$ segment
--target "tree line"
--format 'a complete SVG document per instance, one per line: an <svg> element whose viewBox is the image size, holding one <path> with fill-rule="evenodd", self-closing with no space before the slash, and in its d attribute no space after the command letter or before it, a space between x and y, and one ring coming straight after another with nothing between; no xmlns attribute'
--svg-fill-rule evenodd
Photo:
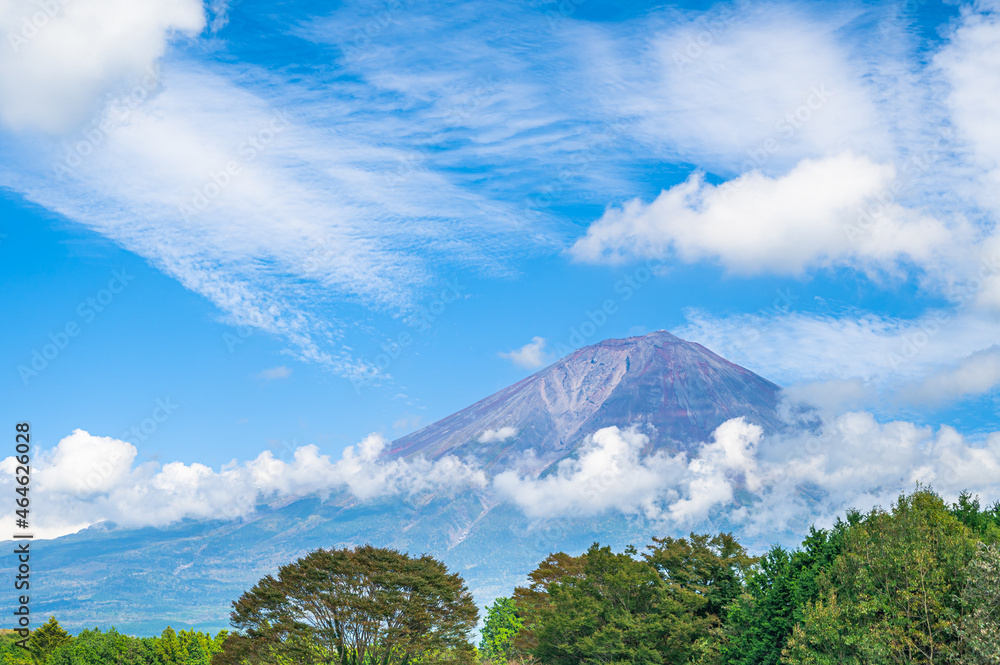
<svg viewBox="0 0 1000 665"><path fill-rule="evenodd" d="M478 646L472 642L480 614L463 580L437 559L368 546L336 550L317 550L266 577L232 603L231 631L215 635L167 629L159 638L135 638L95 629L70 638L54 619L31 634L32 652L11 648L14 639L0 635L0 663L47 665L135 664L140 665L416 665L435 663L574 665L880 665L885 664L1000 665L1000 502L987 509L968 493L949 505L930 489L919 488L885 509L850 511L829 529L812 528L799 547L791 550L775 546L761 556L751 556L731 534L692 534L682 538L654 538L648 546L618 552L596 543L582 554L551 553L529 574L526 583L487 608Z"/></svg>

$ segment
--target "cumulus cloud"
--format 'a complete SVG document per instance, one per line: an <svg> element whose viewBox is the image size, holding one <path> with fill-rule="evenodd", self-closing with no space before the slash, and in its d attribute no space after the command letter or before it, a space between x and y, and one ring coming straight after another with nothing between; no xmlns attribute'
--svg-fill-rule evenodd
<svg viewBox="0 0 1000 665"><path fill-rule="evenodd" d="M552 353L548 351L546 340L539 336L534 336L531 341L518 349L506 352L501 352L497 355L512 362L516 365L528 369L534 369L545 366L554 360Z"/></svg>
<svg viewBox="0 0 1000 665"><path fill-rule="evenodd" d="M540 477L525 477L512 470L502 472L494 478L493 485L501 496L515 503L528 517L550 517L566 515L592 516L611 509L629 512L656 513L656 502L664 488L671 488L682 475L683 461L663 455L641 456L643 449L648 443L648 437L635 429L622 432L616 426L600 430L585 440L576 457L561 461L553 473Z"/></svg>
<svg viewBox="0 0 1000 665"><path fill-rule="evenodd" d="M260 371L256 376L260 379L267 380L275 380L287 378L292 375L292 370L286 366L282 365Z"/></svg>
<svg viewBox="0 0 1000 665"><path fill-rule="evenodd" d="M738 528L748 536L772 537L781 531L800 532L814 522L825 526L850 506L865 510L921 483L930 484L950 500L966 489L988 497L1000 495L1000 432L973 442L946 425L937 430L903 421L879 422L871 413L853 412L821 420L816 428L766 436L760 427L739 417L719 425L710 440L686 452L650 451L648 436L639 429L603 428L586 439L572 457L539 474L508 468L489 479L481 468L451 456L434 461L385 458L387 440L375 434L346 449L338 460L321 454L315 446L302 446L278 459L270 451L242 464L234 461L218 469L180 462L136 464L136 449L130 443L77 430L51 450L38 453L33 470L37 482L35 532L46 538L68 533L106 519L127 526L164 526L182 519L236 519L253 513L257 505L277 498L345 492L360 500L475 489L514 504L530 519L587 518L610 512L638 515L664 529L716 527ZM11 485L16 461L12 456L0 462L0 488Z"/></svg>
<svg viewBox="0 0 1000 665"><path fill-rule="evenodd" d="M216 470L204 465L179 462L135 464L137 450L131 443L76 430L49 451L41 451L34 461L33 472L38 491L35 497L37 533L44 537L54 537L79 530L90 524L107 520L126 526L163 526L185 519L234 519L250 515L261 502L283 497L348 492L361 501L390 496L409 496L487 486L484 472L450 455L432 462L422 458L407 461L382 457L388 442L380 435L370 435L357 445L346 448L338 460L321 454L316 446L301 446L277 459L270 450L245 463L232 462ZM17 461L12 456L0 462L1 486L10 486Z"/></svg>
<svg viewBox="0 0 1000 665"><path fill-rule="evenodd" d="M1000 494L1000 433L994 433L981 443L968 441L949 426L934 430L902 421L879 423L870 413L854 412L824 421L817 430L765 437L761 428L740 418L724 422L694 454L642 453L649 439L637 430L602 429L585 442L576 458L563 461L551 472L539 477L523 476L509 470L494 477L493 485L499 495L519 506L527 516L540 519L591 516L610 511L639 514L666 528L713 525L738 526L746 535L770 537L784 530L800 532L813 523L829 525L836 516L852 506L862 510L888 502L919 483L929 484L952 500L963 490L972 490L988 497Z"/></svg>
<svg viewBox="0 0 1000 665"><path fill-rule="evenodd" d="M912 490L917 483L929 484L951 501L963 490L971 490L987 498L1000 495L1000 433L993 433L981 442L969 441L951 427L943 426L937 430L901 421L879 423L870 413L857 412L844 414L826 421L818 432L789 435L762 441L758 458L759 488L746 518L745 527L749 533L766 534L775 529L790 528L801 531L811 523L827 525L846 508L853 507L864 510L878 504L885 505L902 491Z"/></svg>
<svg viewBox="0 0 1000 665"><path fill-rule="evenodd" d="M886 195L895 177L895 168L846 151L836 156L802 162L785 175L774 179L755 170L721 186L710 185L698 174L663 192L648 206L637 199L605 212L572 247L571 254L576 259L589 262L617 262L674 255L686 261L717 260L733 272L798 274L809 267L859 262L890 262L902 255L919 262L930 262L935 250L952 239L949 229L939 222L906 209L896 203L880 204L877 197Z"/></svg>
<svg viewBox="0 0 1000 665"><path fill-rule="evenodd" d="M176 34L196 34L206 23L201 0L156 0L145 2L126 0L9 0L0 5L0 32L8 43L0 51L0 122L11 128L61 132L74 127L97 112L106 95L129 83L137 84L163 54L171 37Z"/></svg>
<svg viewBox="0 0 1000 665"><path fill-rule="evenodd" d="M488 429L481 433L477 440L481 443L489 443L502 442L513 438L517 433L517 428L510 426L505 426L498 429Z"/></svg>

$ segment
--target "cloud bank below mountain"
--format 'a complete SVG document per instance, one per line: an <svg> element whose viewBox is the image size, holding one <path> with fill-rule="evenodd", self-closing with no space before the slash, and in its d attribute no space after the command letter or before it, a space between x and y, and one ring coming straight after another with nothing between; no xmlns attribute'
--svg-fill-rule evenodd
<svg viewBox="0 0 1000 665"><path fill-rule="evenodd" d="M57 537L107 519L125 527L165 526L183 519L232 520L250 516L264 502L303 496L346 493L360 501L456 493L468 490L517 506L526 517L539 522L613 514L636 515L665 530L737 528L752 536L828 524L846 509L884 505L919 482L933 486L948 499L967 489L992 500L1000 495L1000 432L972 442L948 426L935 430L902 421L879 423L871 414L853 411L825 421L815 431L766 436L760 427L739 417L721 424L694 455L648 451L649 437L639 429L603 428L585 439L577 454L544 473L524 475L513 467L490 477L476 463L450 455L434 461L393 459L382 456L388 442L373 434L334 460L311 445L299 447L278 459L269 450L242 464L234 461L217 470L197 463L136 463L137 450L131 443L76 430L51 450L41 452L34 464L36 532L42 537ZM12 456L0 462L1 487L10 487L16 462Z"/></svg>

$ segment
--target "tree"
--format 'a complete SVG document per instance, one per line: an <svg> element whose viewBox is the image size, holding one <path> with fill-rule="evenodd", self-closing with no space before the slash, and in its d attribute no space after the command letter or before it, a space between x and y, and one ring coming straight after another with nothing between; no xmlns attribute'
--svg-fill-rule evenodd
<svg viewBox="0 0 1000 665"><path fill-rule="evenodd" d="M684 626L670 620L675 618L669 608L663 607L665 585L655 569L645 561L638 559L635 548L628 548L625 553L617 554L595 543L584 555L582 575L564 576L548 585L550 603L539 611L536 621L537 644L533 654L543 663L555 665L576 665L580 663L630 663L636 665L660 665L666 661L661 649L665 641L675 636L681 639Z"/></svg>
<svg viewBox="0 0 1000 665"><path fill-rule="evenodd" d="M121 665L160 665L155 650L156 638L138 638L122 635L113 628L106 632L96 629L83 631L74 638L57 649L49 658L46 665L104 665L108 664Z"/></svg>
<svg viewBox="0 0 1000 665"><path fill-rule="evenodd" d="M710 659L717 657L713 634L727 605L742 592L744 578L756 561L728 533L715 536L691 534L689 538L655 538L641 556L633 547L620 554L595 543L583 556L574 558L563 554L549 556L529 577L533 583L526 589L518 589L514 596L519 613L524 617L524 626L515 642L543 662L558 665L574 663L643 663L649 665L690 663L699 658Z"/></svg>
<svg viewBox="0 0 1000 665"><path fill-rule="evenodd" d="M820 578L820 599L807 606L802 624L796 626L784 655L788 663L947 663L960 654L956 634L961 624L962 606L960 596L968 566L976 550L976 540L971 531L954 516L935 493L919 488L914 494L900 497L889 513L876 508L848 533L844 547L830 573Z"/></svg>
<svg viewBox="0 0 1000 665"><path fill-rule="evenodd" d="M49 620L43 625L32 632L28 642L28 649L36 663L44 664L55 650L72 640L71 636L61 627L54 616L50 616Z"/></svg>
<svg viewBox="0 0 1000 665"><path fill-rule="evenodd" d="M861 515L855 512L848 512L847 522L839 520L831 531L813 528L798 550L790 552L779 546L772 547L753 567L747 576L744 592L728 606L723 627L719 634L720 661L732 665L776 665L780 662L782 651L795 626L802 622L807 605L819 599L819 580L830 571L843 546L845 536L852 524L860 523Z"/></svg>
<svg viewBox="0 0 1000 665"><path fill-rule="evenodd" d="M168 626L162 633L156 643L156 653L158 657L164 665L187 665L188 655L187 649L172 627Z"/></svg>
<svg viewBox="0 0 1000 665"><path fill-rule="evenodd" d="M997 544L987 545L980 543L976 556L968 567L965 584L962 594L963 614L961 625L958 632L961 645L960 665L1000 665L1000 548Z"/></svg>
<svg viewBox="0 0 1000 665"><path fill-rule="evenodd" d="M722 618L726 607L742 593L745 578L759 560L749 556L744 548L730 534L725 533L714 536L691 533L689 538L653 538L653 544L648 546L644 557L660 574L667 586L668 592L689 608L696 616Z"/></svg>
<svg viewBox="0 0 1000 665"><path fill-rule="evenodd" d="M33 665L30 655L27 651L16 643L20 638L16 632L11 630L0 629L0 663L7 665Z"/></svg>
<svg viewBox="0 0 1000 665"><path fill-rule="evenodd" d="M512 655L516 657L530 656L538 646L537 630L542 616L552 605L549 588L553 583L576 577L582 579L585 560L584 556L576 557L560 552L548 555L528 576L529 582L528 587L519 587L514 590L513 598L518 614L522 621L522 627L514 638L511 647Z"/></svg>
<svg viewBox="0 0 1000 665"><path fill-rule="evenodd" d="M513 642L524 623L522 618L518 615L514 598L497 598L491 606L486 608L487 612L480 647L480 652L486 659L508 661L513 654Z"/></svg>
<svg viewBox="0 0 1000 665"><path fill-rule="evenodd" d="M212 663L275 663L286 657L290 662L394 665L412 663L431 654L439 661L471 662L475 651L468 638L478 621L478 611L460 575L450 574L444 564L427 555L415 558L394 550L365 546L356 549L316 550L279 570L277 577L266 576L232 605L231 622L237 632L227 637L222 651Z"/></svg>
<svg viewBox="0 0 1000 665"><path fill-rule="evenodd" d="M966 491L961 493L958 502L952 505L950 509L951 514L973 531L973 533L987 544L1000 542L1000 501L996 502L990 509L982 509L979 498Z"/></svg>

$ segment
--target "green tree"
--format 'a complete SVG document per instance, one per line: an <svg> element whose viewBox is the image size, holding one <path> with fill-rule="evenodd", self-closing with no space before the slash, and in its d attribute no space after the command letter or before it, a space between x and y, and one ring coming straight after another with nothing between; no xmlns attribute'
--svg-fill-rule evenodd
<svg viewBox="0 0 1000 665"><path fill-rule="evenodd" d="M172 627L168 626L161 634L159 638L156 642L155 648L157 656L164 665L187 665L188 657L187 649Z"/></svg>
<svg viewBox="0 0 1000 665"><path fill-rule="evenodd" d="M745 579L759 560L750 556L731 534L725 533L714 536L691 533L689 538L653 538L653 544L648 546L644 557L659 573L667 585L668 593L688 608L692 614L704 618L723 618L726 608L742 593Z"/></svg>
<svg viewBox="0 0 1000 665"><path fill-rule="evenodd" d="M478 620L478 610L460 575L450 574L444 564L427 555L415 558L397 551L365 545L356 549L317 550L279 570L277 577L266 576L232 605L231 622L237 631L226 639L222 653L214 657L213 663L272 663L288 657L292 662L393 665L411 663L423 655L432 654L440 661L472 662L475 650L468 639Z"/></svg>
<svg viewBox="0 0 1000 665"><path fill-rule="evenodd" d="M548 555L528 576L529 582L528 586L515 588L513 598L518 614L522 621L522 627L514 638L511 647L512 656L524 658L533 654L538 645L537 632L540 622L552 605L549 588L552 584L575 577L580 578L584 576L585 556L576 557L560 552Z"/></svg>
<svg viewBox="0 0 1000 665"><path fill-rule="evenodd" d="M962 665L1000 665L1000 545L994 544L988 546L981 543L976 556L968 567L961 597L964 612L958 633L961 645L961 655L958 662Z"/></svg>
<svg viewBox="0 0 1000 665"><path fill-rule="evenodd" d="M106 632L96 629L83 631L69 642L62 645L50 656L46 665L161 665L155 650L156 638L138 638L122 635L113 628Z"/></svg>
<svg viewBox="0 0 1000 665"><path fill-rule="evenodd" d="M36 663L42 664L46 663L51 654L55 652L59 647L71 641L72 637L61 627L53 615L45 624L31 632L28 644L28 649Z"/></svg>
<svg viewBox="0 0 1000 665"><path fill-rule="evenodd" d="M876 508L848 533L844 547L830 573L820 578L820 599L806 607L802 624L796 626L785 653L786 663L944 663L952 661L960 654L956 637L962 613L960 597L967 569L976 549L976 540L969 528L960 522L937 495L923 488L899 498L889 513Z"/></svg>
<svg viewBox="0 0 1000 665"><path fill-rule="evenodd" d="M685 627L671 623L672 613L663 606L665 585L655 568L638 557L634 547L619 555L595 543L585 554L581 576L566 576L548 585L549 605L539 611L536 630L538 643L533 654L544 663L555 665L576 665L582 663L628 663L636 665L659 665L665 662L661 647L673 637L684 639L677 632Z"/></svg>
<svg viewBox="0 0 1000 665"><path fill-rule="evenodd" d="M562 664L577 663L686 663L717 658L713 634L727 605L742 592L744 578L755 562L729 533L715 536L691 534L689 538L656 538L641 556L633 547L620 554L595 544L578 559L563 554L550 556L531 574L532 586L514 592L519 614L525 606L529 607L521 633L531 633L530 652L544 663Z"/></svg>
<svg viewBox="0 0 1000 665"><path fill-rule="evenodd" d="M26 649L16 644L20 637L15 631L3 629L0 629L0 662L4 665L34 665L29 653Z"/></svg>
<svg viewBox="0 0 1000 665"><path fill-rule="evenodd" d="M774 546L760 559L747 576L744 592L728 606L724 624L720 632L719 661L731 665L778 665L782 651L795 626L802 622L807 605L819 599L819 582L824 574L828 574L841 550L849 527L862 519L857 512L849 512L846 521L838 520L832 531L812 528L799 549L790 552L779 546Z"/></svg>
<svg viewBox="0 0 1000 665"><path fill-rule="evenodd" d="M988 544L1000 542L1000 501L996 502L990 509L982 509L979 498L966 491L961 493L958 502L952 505L950 509L951 514L973 531L976 536Z"/></svg>
<svg viewBox="0 0 1000 665"><path fill-rule="evenodd" d="M492 606L486 608L487 612L482 634L480 649L481 655L490 660L508 661L513 654L513 641L523 626L524 622L517 612L516 603L513 598L508 597L496 599Z"/></svg>

